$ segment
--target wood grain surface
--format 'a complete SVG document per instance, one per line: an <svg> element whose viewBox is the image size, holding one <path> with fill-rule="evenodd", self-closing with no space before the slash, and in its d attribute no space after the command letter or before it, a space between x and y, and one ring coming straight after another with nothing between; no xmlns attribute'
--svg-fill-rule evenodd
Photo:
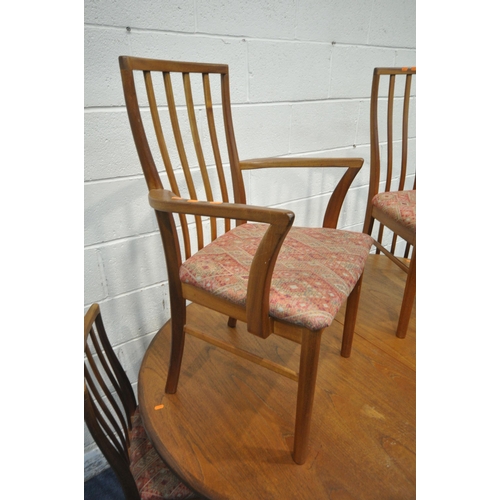
<svg viewBox="0 0 500 500"><path fill-rule="evenodd" d="M304 465L297 465L292 458L297 383L204 342L187 334L177 394L164 394L170 349L170 323L160 330L148 348L141 367L138 386L139 402L148 434L162 457L191 488L212 499L273 499L398 500L416 498L416 367L415 306L406 338L399 340L395 335L406 274L382 255L371 255L366 266L351 357L346 359L340 356L344 307L338 314L333 324L322 335L308 459ZM248 333L240 321L234 329L227 327L227 317L192 304L188 308L188 321L198 329L297 371L301 346L274 335L264 340Z"/></svg>

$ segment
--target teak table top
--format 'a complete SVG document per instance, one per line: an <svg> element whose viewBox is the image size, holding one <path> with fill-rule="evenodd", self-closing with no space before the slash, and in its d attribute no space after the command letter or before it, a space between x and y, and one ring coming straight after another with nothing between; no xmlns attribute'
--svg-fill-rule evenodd
<svg viewBox="0 0 500 500"><path fill-rule="evenodd" d="M295 382L187 335L178 390L175 395L164 395L170 348L169 323L156 335L146 352L140 371L138 388L139 402L147 432L161 456L183 480L200 493L212 499L302 499L369 500L410 499L416 497L416 436L415 309L406 339L397 339L395 334L404 283L404 273L384 256L370 255L365 273L351 358L340 357L343 308L331 327L323 333L312 421L309 457L304 465L296 465L291 458L297 386ZM227 318L193 304L188 307L188 320L211 335L232 339L240 346L298 370L299 345L273 335L264 341L247 333L244 325L238 323L236 331L226 327Z"/></svg>

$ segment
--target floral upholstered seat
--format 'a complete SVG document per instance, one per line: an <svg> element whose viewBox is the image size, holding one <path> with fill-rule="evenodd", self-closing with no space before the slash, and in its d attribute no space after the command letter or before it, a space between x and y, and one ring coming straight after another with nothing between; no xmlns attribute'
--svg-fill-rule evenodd
<svg viewBox="0 0 500 500"><path fill-rule="evenodd" d="M380 193L374 196L373 201L373 205L386 214L392 219L403 224L405 226L415 232L416 232L416 190L410 190L408 191L397 191Z"/></svg>
<svg viewBox="0 0 500 500"><path fill-rule="evenodd" d="M334 229L292 227L283 244L274 269L270 295L270 316L313 330L325 328L331 324L335 315L356 284L362 273L373 239L366 234ZM252 259L268 225L261 224L244 224L225 234L198 252L181 266L180 275L181 281L203 289L238 305L245 305L248 276ZM332 259L332 249L336 250Z"/></svg>
<svg viewBox="0 0 500 500"><path fill-rule="evenodd" d="M194 493L167 467L158 454L146 434L138 407L132 417L132 429L130 435L130 468L140 494L142 500L189 499L200 498Z"/></svg>

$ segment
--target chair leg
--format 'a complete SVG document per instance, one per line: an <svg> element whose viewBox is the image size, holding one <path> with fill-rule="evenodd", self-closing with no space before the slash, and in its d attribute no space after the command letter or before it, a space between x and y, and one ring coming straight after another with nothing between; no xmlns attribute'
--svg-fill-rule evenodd
<svg viewBox="0 0 500 500"><path fill-rule="evenodd" d="M352 345L354 332L356 321L359 302L361 291L361 287L363 276L362 274L347 300L345 318L342 341L341 352L341 356L346 358L350 357Z"/></svg>
<svg viewBox="0 0 500 500"><path fill-rule="evenodd" d="M397 337L402 339L406 337L408 327L416 293L416 250L414 246L404 292L396 334Z"/></svg>
<svg viewBox="0 0 500 500"><path fill-rule="evenodd" d="M181 366L185 340L185 333L184 329L186 322L186 304L181 305L171 317L171 348L170 361L165 390L165 393L170 394L176 393L177 389Z"/></svg>
<svg viewBox="0 0 500 500"><path fill-rule="evenodd" d="M306 460L308 452L308 445L313 404L321 339L322 330L314 332L308 331L303 333L302 338L302 345L301 349L297 400L294 441L293 459L297 464L302 465Z"/></svg>

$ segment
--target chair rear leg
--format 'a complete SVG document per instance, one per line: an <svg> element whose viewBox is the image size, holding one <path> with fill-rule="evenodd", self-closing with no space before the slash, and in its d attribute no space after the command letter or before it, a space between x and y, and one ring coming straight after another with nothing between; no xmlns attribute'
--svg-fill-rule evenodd
<svg viewBox="0 0 500 500"><path fill-rule="evenodd" d="M361 290L363 274L362 274L347 300L342 342L341 351L341 356L346 358L350 357L354 333Z"/></svg>
<svg viewBox="0 0 500 500"><path fill-rule="evenodd" d="M416 250L414 246L404 292L396 334L397 337L402 339L406 337L408 327L413 307L413 303L416 295Z"/></svg>
<svg viewBox="0 0 500 500"><path fill-rule="evenodd" d="M177 390L183 354L185 339L185 333L184 329L186 322L186 305L185 303L174 312L171 318L171 346L170 361L166 384L165 393L170 394L174 394Z"/></svg>
<svg viewBox="0 0 500 500"><path fill-rule="evenodd" d="M293 460L300 465L306 461L308 452L308 444L315 389L322 330L313 332L309 331L303 333L300 361L295 427L294 441Z"/></svg>

